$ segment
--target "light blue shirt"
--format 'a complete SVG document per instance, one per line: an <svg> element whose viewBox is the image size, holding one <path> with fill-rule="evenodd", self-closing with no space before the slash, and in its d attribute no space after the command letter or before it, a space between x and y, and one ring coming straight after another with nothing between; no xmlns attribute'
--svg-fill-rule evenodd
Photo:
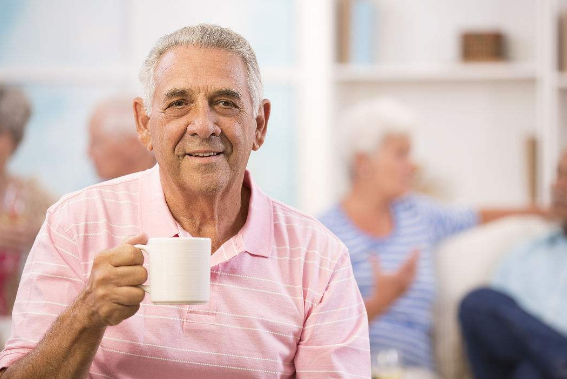
<svg viewBox="0 0 567 379"><path fill-rule="evenodd" d="M434 267L433 252L438 242L446 237L477 224L478 214L469 208L456 208L444 206L425 196L408 195L393 203L391 207L394 223L394 229L390 235L383 238L377 238L358 229L344 212L339 204L320 217L321 222L343 241L349 250L353 271L362 295L366 298L374 291L375 280L370 260L371 255L378 255L383 270L391 272L398 269L415 248L420 250L419 262L416 277L412 285L404 295L394 302L387 312L374 320L370 325L370 344L373 353L386 349L395 348L401 353L404 365L434 369L434 365L431 341L432 309L436 292L436 281Z"/></svg>
<svg viewBox="0 0 567 379"><path fill-rule="evenodd" d="M567 238L561 229L557 228L550 233L531 241L516 248L504 258L498 267L492 281L492 287L510 295L524 310L538 318L567 337Z"/></svg>

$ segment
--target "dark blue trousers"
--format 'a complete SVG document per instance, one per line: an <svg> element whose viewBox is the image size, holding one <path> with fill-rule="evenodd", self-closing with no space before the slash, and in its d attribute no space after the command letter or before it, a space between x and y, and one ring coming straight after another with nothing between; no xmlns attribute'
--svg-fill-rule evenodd
<svg viewBox="0 0 567 379"><path fill-rule="evenodd" d="M510 297L500 292L485 287L474 291L465 297L460 305L459 316L468 356L474 374L477 379L567 379L567 338L525 311Z"/></svg>

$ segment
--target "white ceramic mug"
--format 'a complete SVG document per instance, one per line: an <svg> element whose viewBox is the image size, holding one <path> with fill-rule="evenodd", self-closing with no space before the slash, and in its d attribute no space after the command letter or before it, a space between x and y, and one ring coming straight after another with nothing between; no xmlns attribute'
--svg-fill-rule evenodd
<svg viewBox="0 0 567 379"><path fill-rule="evenodd" d="M150 294L152 302L158 304L202 304L209 301L210 287L210 270L211 240L207 238L150 238L147 245L136 244L135 247L144 251L149 257L149 285L139 286Z"/></svg>

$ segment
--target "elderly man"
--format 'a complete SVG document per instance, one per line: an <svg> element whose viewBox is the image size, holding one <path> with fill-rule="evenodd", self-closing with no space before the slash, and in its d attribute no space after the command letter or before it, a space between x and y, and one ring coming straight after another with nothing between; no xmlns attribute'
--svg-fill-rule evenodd
<svg viewBox="0 0 567 379"><path fill-rule="evenodd" d="M148 150L154 151L158 165L149 170L96 185L70 195L51 207L26 266L14 313L14 331L0 359L4 379L19 378L164 378L347 378L370 377L367 315L354 279L346 247L314 219L268 197L255 185L245 167L251 152L259 149L265 140L271 104L262 98L262 86L255 55L247 41L232 31L217 26L201 25L183 28L160 39L147 58L140 73L146 97L134 99L139 138ZM148 237L199 236L212 238L210 302L200 306L162 306L151 303L138 286L148 279L141 252L132 245L146 242Z"/></svg>
<svg viewBox="0 0 567 379"><path fill-rule="evenodd" d="M95 167L98 176L103 180L108 180L150 168L155 165L155 159L153 153L148 150L138 141L135 124L135 120L132 114L132 97L117 96L106 99L97 105L93 111L89 124L89 142L88 153Z"/></svg>
<svg viewBox="0 0 567 379"><path fill-rule="evenodd" d="M561 222L557 228L539 238L517 247L500 265L495 274L491 287L475 290L462 301L460 312L460 317L469 357L474 374L478 379L505 378L567 378L567 188L567 151L565 151L559 163L556 181L552 190L553 196L552 211Z"/></svg>

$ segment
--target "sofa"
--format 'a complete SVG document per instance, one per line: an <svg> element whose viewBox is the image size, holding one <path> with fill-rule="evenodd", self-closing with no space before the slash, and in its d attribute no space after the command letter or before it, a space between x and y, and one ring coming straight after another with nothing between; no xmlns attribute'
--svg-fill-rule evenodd
<svg viewBox="0 0 567 379"><path fill-rule="evenodd" d="M442 379L465 379L472 378L466 359L457 315L459 303L466 294L476 287L487 285L494 270L502 257L515 246L544 233L550 229L552 225L537 217L527 216L506 218L498 221L480 226L446 240L438 249L436 256L436 268L438 276L438 296L435 310L433 338L435 352L439 374Z"/></svg>

